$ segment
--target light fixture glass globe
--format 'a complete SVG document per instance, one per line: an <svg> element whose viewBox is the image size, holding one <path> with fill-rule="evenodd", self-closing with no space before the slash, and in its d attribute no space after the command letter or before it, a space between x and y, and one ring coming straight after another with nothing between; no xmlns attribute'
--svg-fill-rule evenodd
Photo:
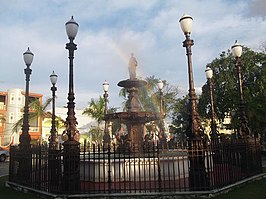
<svg viewBox="0 0 266 199"><path fill-rule="evenodd" d="M209 67L207 67L205 71L206 77L207 79L211 79L213 76L213 72L211 68Z"/></svg>
<svg viewBox="0 0 266 199"><path fill-rule="evenodd" d="M242 53L242 44L241 46L238 42L237 44L237 40L234 45L231 47L232 53L234 57L241 57Z"/></svg>
<svg viewBox="0 0 266 199"><path fill-rule="evenodd" d="M159 80L157 83L158 89L161 90L162 90L164 85L162 80Z"/></svg>
<svg viewBox="0 0 266 199"><path fill-rule="evenodd" d="M105 82L103 84L103 88L104 92L108 92L109 85L107 81L105 79Z"/></svg>
<svg viewBox="0 0 266 199"><path fill-rule="evenodd" d="M53 70L53 72L50 76L50 80L53 85L55 85L57 81L57 77L58 77L54 72Z"/></svg>
<svg viewBox="0 0 266 199"><path fill-rule="evenodd" d="M67 21L65 25L66 27L66 31L69 38L74 39L75 39L76 36L78 31L79 26L77 22L74 20L73 15L70 20L68 22Z"/></svg>
<svg viewBox="0 0 266 199"><path fill-rule="evenodd" d="M189 15L185 14L179 19L181 20L179 20L182 31L186 34L187 33L191 33L192 28L192 24L193 18Z"/></svg>
<svg viewBox="0 0 266 199"><path fill-rule="evenodd" d="M23 53L24 61L26 65L31 65L33 60L34 54L30 51L29 46L27 50L27 51Z"/></svg>

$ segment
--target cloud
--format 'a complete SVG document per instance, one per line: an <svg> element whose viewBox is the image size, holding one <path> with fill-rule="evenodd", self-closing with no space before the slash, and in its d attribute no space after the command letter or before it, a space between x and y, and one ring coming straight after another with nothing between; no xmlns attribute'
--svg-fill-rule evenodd
<svg viewBox="0 0 266 199"><path fill-rule="evenodd" d="M246 15L252 17L262 17L264 20L266 16L266 4L265 0L252 0L248 2L248 7L247 7L248 9Z"/></svg>
<svg viewBox="0 0 266 199"><path fill-rule="evenodd" d="M1 1L0 14L0 65L2 70L0 75L1 89L6 90L11 87L25 88L25 79L24 70L25 66L22 55L29 46L35 56L32 65L32 72L30 86L30 91L42 94L46 97L51 95L49 77L53 69L58 75L57 106L63 106L67 104L68 82L68 53L64 46L68 41L65 31L65 24L73 14L79 25L79 31L75 40L79 50L75 51L74 68L74 82L76 97L76 107L84 108L91 99L103 94L102 84L106 79L110 85L110 106L119 106L124 99L117 97L120 89L117 85L119 81L128 78L127 64L131 52L133 51L139 63L137 70L139 76L145 77L153 75L181 88L184 92L188 90L187 60L182 43L185 38L179 26L179 19L185 12L193 16L193 30L191 36L195 44L192 48L192 54L195 88L199 88L206 82L204 71L206 64L210 62L223 51L229 49L236 39L243 44L257 50L266 33L266 23L263 17L263 13L258 15L265 7L263 1L256 0L252 1L226 1L216 0L210 1L204 0L200 1L172 0L165 1L153 0L148 1L136 0L112 0L82 1L56 0L46 1L27 0L21 1L17 0Z"/></svg>

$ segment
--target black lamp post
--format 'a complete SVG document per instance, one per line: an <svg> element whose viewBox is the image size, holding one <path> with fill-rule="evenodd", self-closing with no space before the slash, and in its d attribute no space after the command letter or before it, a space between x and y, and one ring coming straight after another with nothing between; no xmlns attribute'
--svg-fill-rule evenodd
<svg viewBox="0 0 266 199"><path fill-rule="evenodd" d="M50 137L49 138L49 148L52 149L56 149L58 144L57 132L55 122L55 93L57 89L56 85L57 79L58 76L53 72L50 76L50 80L52 84L51 90L52 92L52 124L50 133L51 133Z"/></svg>
<svg viewBox="0 0 266 199"><path fill-rule="evenodd" d="M76 128L77 123L75 115L75 110L74 112L75 107L74 98L75 100L74 93L74 83L73 78L74 74L73 69L74 51L77 50L77 45L73 42L77 34L79 25L78 24L74 19L72 15L70 22L69 20L65 25L66 27L66 31L69 38L70 42L66 44L66 48L69 52L69 88L67 108L68 108L67 116L66 120L67 128L64 132L63 135L63 140L66 141L75 141L79 140L79 133L77 129Z"/></svg>
<svg viewBox="0 0 266 199"><path fill-rule="evenodd" d="M28 47L28 49L24 54L23 52L24 61L26 65L26 67L24 70L24 72L26 76L26 86L25 99L25 103L23 119L22 132L19 139L20 143L20 147L30 147L30 141L31 139L29 133L29 86L30 76L32 71L30 68L30 66L32 63L34 55L30 50Z"/></svg>
<svg viewBox="0 0 266 199"><path fill-rule="evenodd" d="M185 35L186 39L183 43L183 47L186 47L186 52L188 64L189 88L189 111L188 126L186 130L186 133L188 137L188 156L190 165L189 172L189 180L190 190L194 191L197 190L205 190L209 188L209 181L207 177L204 160L205 159L204 155L205 141L203 138L204 134L203 130L200 125L199 116L197 112L196 101L192 68L192 52L191 47L194 45L193 40L190 39L191 30L192 26L192 22L193 18L191 16L184 14L179 21L181 28Z"/></svg>
<svg viewBox="0 0 266 199"><path fill-rule="evenodd" d="M79 148L80 144L78 140L80 135L76 127L77 123L74 110L75 106L74 99L75 99L74 94L73 68L74 51L77 50L77 45L73 42L77 34L79 25L72 16L70 21L65 24L68 37L70 42L66 44L66 48L69 52L69 88L67 108L68 108L67 116L66 121L66 129L62 135L64 150L64 190L73 193L78 192L80 188L80 178L79 174L80 166L80 159L79 154L80 150Z"/></svg>
<svg viewBox="0 0 266 199"><path fill-rule="evenodd" d="M164 86L163 82L161 81L163 80L159 80L157 83L157 86L159 90L159 94L160 106L160 113L162 118L164 118L163 103L163 94L162 90Z"/></svg>
<svg viewBox="0 0 266 199"><path fill-rule="evenodd" d="M48 173L49 187L50 191L56 191L58 188L58 182L60 174L60 170L59 168L61 167L59 159L60 155L59 157L60 152L58 150L58 136L55 123L55 93L57 89L55 85L56 85L57 79L58 76L53 72L50 76L50 80L52 84L51 90L52 92L52 124L50 132L49 141L49 145L48 156L49 154L48 163Z"/></svg>
<svg viewBox="0 0 266 199"><path fill-rule="evenodd" d="M158 91L159 89L159 93L160 107L159 105L160 113L161 120L160 123L161 121L160 133L159 138L161 147L166 147L166 137L164 131L165 131L164 126L164 118L165 116L163 108L163 94L162 90L164 86L162 79L161 81L160 79L157 83Z"/></svg>
<svg viewBox="0 0 266 199"><path fill-rule="evenodd" d="M203 131L200 127L199 121L199 117L196 108L196 97L195 93L193 76L192 65L192 52L191 48L194 44L193 40L190 39L191 30L192 26L192 22L193 18L191 16L187 15L183 15L179 21L181 26L181 28L185 35L186 39L183 43L183 47L187 48L186 49L186 53L188 62L188 66L189 86L189 104L190 108L189 117L189 123L188 127L187 134L189 138L197 139L201 139L202 134L203 136Z"/></svg>
<svg viewBox="0 0 266 199"><path fill-rule="evenodd" d="M104 110L104 114L107 114L108 106L108 93L109 85L107 81L106 80L103 84L104 96L103 94L105 105Z"/></svg>
<svg viewBox="0 0 266 199"><path fill-rule="evenodd" d="M108 93L109 85L107 81L106 80L103 84L104 96L103 94L104 100L104 115L106 115L108 110ZM103 135L104 148L110 144L111 139L108 129L108 120L105 120L104 137Z"/></svg>
<svg viewBox="0 0 266 199"><path fill-rule="evenodd" d="M30 77L32 70L29 68L32 63L34 55L30 50L29 47L28 50L23 54L25 65L26 63L26 69L25 67L24 72L26 76L26 85L25 98L25 102L24 113L23 118L22 133L19 138L20 143L19 146L20 151L19 160L18 173L18 177L22 185L23 184L28 185L28 181L30 181L31 165L31 151L30 153L31 148L30 143L31 139L29 133L29 85Z"/></svg>
<svg viewBox="0 0 266 199"><path fill-rule="evenodd" d="M217 136L217 126L215 120L214 102L213 93L213 81L212 83L213 72L211 68L209 67L207 67L205 71L206 77L209 83L210 94L211 110L211 138L213 139L217 138L218 134Z"/></svg>
<svg viewBox="0 0 266 199"><path fill-rule="evenodd" d="M243 88L242 83L243 85L242 72L242 65L241 60L242 50L242 46L236 41L234 45L231 47L232 53L235 58L235 65L237 72L238 88L240 101L239 108L240 126L239 131L240 137L243 138L250 136L250 130L248 126L248 121L245 112L245 105L243 93Z"/></svg>

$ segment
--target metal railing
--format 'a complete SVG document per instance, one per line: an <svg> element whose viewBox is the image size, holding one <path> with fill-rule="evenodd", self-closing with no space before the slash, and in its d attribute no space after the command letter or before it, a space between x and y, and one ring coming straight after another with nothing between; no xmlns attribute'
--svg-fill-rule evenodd
<svg viewBox="0 0 266 199"><path fill-rule="evenodd" d="M85 143L81 145L79 166L80 176L78 193L83 194L104 194L115 193L119 194L132 193L177 192L181 192L201 190L212 190L226 186L251 176L258 174L262 172L261 158L261 146L259 142L255 140L236 140L228 142L212 142L201 147L189 147L187 143L171 145L169 148L167 144L162 148L160 144L154 144L144 145L141 150L136 150L121 148L114 144L106 146L98 145L89 145ZM51 150L45 145L31 146L31 149L27 151L20 151L18 147L11 147L10 152L10 160L9 181L39 190L51 193L60 194L72 194L71 190L66 190L63 188L64 178L63 152L64 148L60 146L59 150ZM30 177L26 179L19 171L20 162L26 159L31 163L30 171ZM193 183L192 180L197 181L197 177L205 180L203 183ZM201 166L199 161L194 161L199 159L203 160ZM197 143L190 143L194 145Z"/></svg>

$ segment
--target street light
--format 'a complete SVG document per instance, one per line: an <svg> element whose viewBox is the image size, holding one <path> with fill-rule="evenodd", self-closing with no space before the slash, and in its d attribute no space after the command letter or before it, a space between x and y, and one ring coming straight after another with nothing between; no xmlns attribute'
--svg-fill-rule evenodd
<svg viewBox="0 0 266 199"><path fill-rule="evenodd" d="M105 82L103 84L104 95L103 95L105 103L104 114L107 114L107 109L108 109L107 105L108 99L108 93L109 85L107 81L105 79Z"/></svg>
<svg viewBox="0 0 266 199"><path fill-rule="evenodd" d="M26 65L26 67L24 70L24 72L26 76L26 82L25 101L24 112L23 116L22 133L19 138L20 143L19 146L20 151L19 158L18 175L19 181L23 184L27 185L29 180L30 180L31 166L31 148L30 143L31 139L29 133L29 85L30 77L32 70L29 68L32 63L34 55L30 50L29 47L25 53L23 53L23 55L24 61Z"/></svg>
<svg viewBox="0 0 266 199"><path fill-rule="evenodd" d="M212 69L209 67L207 67L205 71L206 77L209 83L210 94L211 110L211 138L213 139L217 138L217 126L215 120L214 102L213 93L213 85L212 81L213 73Z"/></svg>
<svg viewBox="0 0 266 199"><path fill-rule="evenodd" d="M188 63L189 86L189 102L190 106L189 121L189 125L188 125L190 129L187 130L187 134L189 138L201 139L202 134L203 136L203 131L200 127L199 122L199 118L198 114L196 110L196 97L195 93L193 76L192 67L192 52L191 48L194 44L193 40L190 37L192 26L192 22L193 18L191 16L184 14L179 21L180 23L181 28L185 35L186 39L183 43L183 48L184 46L186 48L186 52Z"/></svg>
<svg viewBox="0 0 266 199"><path fill-rule="evenodd" d="M192 68L192 52L191 48L194 44L192 39L190 37L192 26L192 22L193 18L191 16L184 14L179 21L181 28L185 35L186 39L183 43L183 47L186 47L186 52L188 64L189 88L189 105L188 126L186 130L186 133L188 137L188 152L189 150L188 156L190 165L189 172L189 183L191 191L198 190L206 190L209 186L209 181L206 172L204 160L205 160L204 153L204 149L206 145L204 138L203 140L204 133L200 125L199 120L199 116L197 112L196 101Z"/></svg>
<svg viewBox="0 0 266 199"><path fill-rule="evenodd" d="M58 159L58 150L57 152L58 146L58 137L55 122L55 93L57 89L56 85L57 79L58 76L53 72L50 76L50 80L52 84L51 90L52 92L52 124L50 132L49 141L48 160L48 169L49 167L48 174L48 178L50 186L50 190L52 191L56 191L58 188L58 180L60 173L59 175L58 170L57 168L59 164Z"/></svg>
<svg viewBox="0 0 266 199"><path fill-rule="evenodd" d="M62 135L64 150L63 157L64 155L64 184L63 186L65 191L78 192L80 189L80 178L79 174L80 160L79 154L80 150L80 145L79 140L80 134L76 127L77 123L75 115L74 91L73 70L74 51L77 50L77 45L73 42L77 34L79 26L72 16L70 20L65 24L67 34L70 42L66 44L66 48L69 52L69 88L67 108L68 108L67 116L66 121L66 129Z"/></svg>
<svg viewBox="0 0 266 199"><path fill-rule="evenodd" d="M26 76L26 83L25 102L24 113L23 117L22 134L20 135L19 142L20 140L20 145L22 148L25 147L30 147L30 141L31 139L29 133L29 86L30 76L32 71L30 68L30 66L32 63L34 55L30 50L29 47L25 53L23 53L24 61L26 65L26 67L24 70L24 72Z"/></svg>
<svg viewBox="0 0 266 199"><path fill-rule="evenodd" d="M160 111L161 117L164 117L163 106L163 94L162 90L164 86L163 82L164 81L160 80L157 82L157 86L159 90L160 104Z"/></svg>
<svg viewBox="0 0 266 199"><path fill-rule="evenodd" d="M234 45L231 47L232 53L235 58L235 65L237 72L238 87L240 102L239 106L240 124L239 133L242 138L250 136L250 130L248 126L248 121L245 112L245 105L243 93L243 87L242 68L242 64L241 59L242 51L242 47L238 42L237 44L237 40L236 40Z"/></svg>
<svg viewBox="0 0 266 199"><path fill-rule="evenodd" d="M67 114L66 123L67 128L66 129L63 133L63 137L62 137L64 141L77 141L79 140L79 133L76 127L77 123L75 115L75 110L74 112L75 107L74 98L75 100L74 93L73 69L74 51L77 50L77 45L73 42L77 34L79 25L78 24L74 19L72 15L70 22L69 20L66 24L65 24L68 37L70 41L70 42L66 44L66 48L69 52L69 86L68 101L67 106L68 110Z"/></svg>
<svg viewBox="0 0 266 199"><path fill-rule="evenodd" d="M103 84L103 89L104 93L103 98L104 96L104 115L106 115L108 111L108 93L109 85L107 81L105 80ZM104 148L105 149L109 146L111 137L108 131L108 122L105 118L105 123L104 134L103 138Z"/></svg>
<svg viewBox="0 0 266 199"><path fill-rule="evenodd" d="M51 90L52 92L52 123L51 132L50 130L51 135L49 137L49 148L52 149L56 149L57 147L58 142L57 133L55 122L55 93L57 89L56 85L57 79L58 76L53 72L50 76L50 80L52 84Z"/></svg>
<svg viewBox="0 0 266 199"><path fill-rule="evenodd" d="M165 116L163 108L163 94L162 90L164 86L164 84L162 80L159 80L157 83L158 91L159 89L159 93L160 107L159 105L161 118L160 123L161 123L159 139L160 141L160 146L164 148L166 147L166 137L164 132L165 132L164 124L164 120Z"/></svg>

